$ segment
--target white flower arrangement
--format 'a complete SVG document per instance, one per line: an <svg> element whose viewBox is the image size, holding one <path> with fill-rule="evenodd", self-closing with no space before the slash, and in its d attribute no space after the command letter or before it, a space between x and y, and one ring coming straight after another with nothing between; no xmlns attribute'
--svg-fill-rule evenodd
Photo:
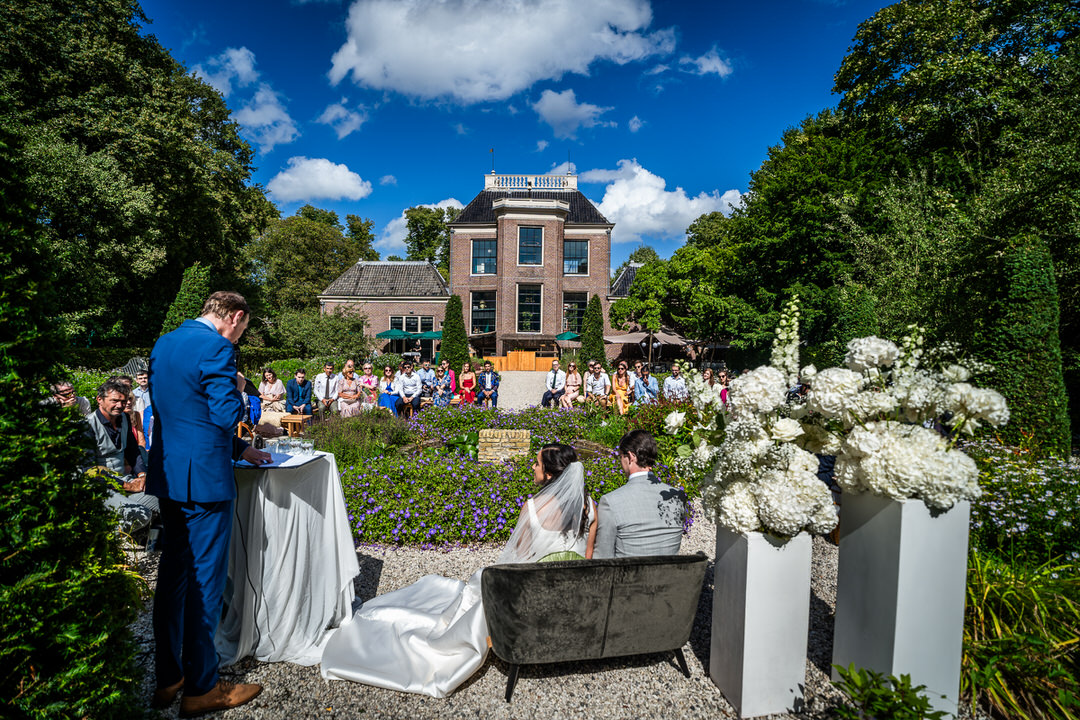
<svg viewBox="0 0 1080 720"><path fill-rule="evenodd" d="M836 514L828 488L817 476L817 455L836 455L835 476L840 488L849 493L871 492L895 499L919 498L932 510L945 511L960 500L977 498L980 493L976 464L953 445L960 433L971 433L985 423L999 427L1010 419L1005 399L995 390L975 387L966 381L989 368L969 360L948 363L946 356L959 355L959 347L950 343L924 353L922 331L914 325L899 345L873 336L850 341L844 366L820 370L808 365L794 380L791 369L798 366L798 314L793 300L782 315L769 366L761 367L732 381L729 398L731 417L711 474L706 477L702 501L719 523L737 532L765 531L789 537L803 531L823 534L836 526ZM799 377L811 387L801 400L787 391ZM944 422L948 436L931 427ZM928 359L937 360L937 369L929 366Z"/></svg>

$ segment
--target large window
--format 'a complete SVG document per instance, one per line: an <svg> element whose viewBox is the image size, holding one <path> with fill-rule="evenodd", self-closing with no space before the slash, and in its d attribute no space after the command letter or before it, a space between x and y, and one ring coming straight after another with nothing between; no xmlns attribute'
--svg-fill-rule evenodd
<svg viewBox="0 0 1080 720"><path fill-rule="evenodd" d="M473 240L472 245L472 274L495 274L497 271L497 241L494 239L486 239L482 240Z"/></svg>
<svg viewBox="0 0 1080 720"><path fill-rule="evenodd" d="M434 316L421 316L409 315L407 316L390 316L390 329L396 329L415 334L434 330Z"/></svg>
<svg viewBox="0 0 1080 720"><path fill-rule="evenodd" d="M541 330L542 286L538 285L518 285L517 329L518 333L539 333Z"/></svg>
<svg viewBox="0 0 1080 720"><path fill-rule="evenodd" d="M568 292L563 294L563 330L577 333L581 333L584 315L588 304L588 294L584 292Z"/></svg>
<svg viewBox="0 0 1080 720"><path fill-rule="evenodd" d="M564 267L564 274L569 275L588 275L588 241L578 240L565 240L563 257Z"/></svg>
<svg viewBox="0 0 1080 720"><path fill-rule="evenodd" d="M473 335L495 331L496 307L496 291L483 291L471 293L471 317L470 330Z"/></svg>
<svg viewBox="0 0 1080 720"><path fill-rule="evenodd" d="M518 260L518 265L543 265L543 229L539 227L519 227Z"/></svg>

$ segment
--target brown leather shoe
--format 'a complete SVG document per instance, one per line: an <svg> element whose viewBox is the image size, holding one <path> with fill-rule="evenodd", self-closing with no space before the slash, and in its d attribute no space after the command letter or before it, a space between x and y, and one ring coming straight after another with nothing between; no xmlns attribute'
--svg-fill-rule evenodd
<svg viewBox="0 0 1080 720"><path fill-rule="evenodd" d="M264 688L259 684L236 684L219 680L216 686L208 693L197 696L192 696L185 694L181 701L179 716L183 718L194 717L215 711L237 707L248 702L257 696Z"/></svg>
<svg viewBox="0 0 1080 720"><path fill-rule="evenodd" d="M184 678L181 678L178 682L172 685L157 689L154 693L151 704L152 709L163 709L169 707L175 700L184 684Z"/></svg>

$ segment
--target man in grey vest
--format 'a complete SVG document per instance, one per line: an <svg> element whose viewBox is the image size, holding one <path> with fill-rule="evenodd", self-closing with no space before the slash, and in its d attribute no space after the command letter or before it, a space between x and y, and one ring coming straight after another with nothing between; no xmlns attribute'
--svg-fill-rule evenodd
<svg viewBox="0 0 1080 720"><path fill-rule="evenodd" d="M598 525L593 558L677 554L680 548L684 522L687 511L687 498L684 491L662 482L651 469L656 461L658 452L655 440L649 432L638 429L627 434L619 441L618 450L622 469L628 478L625 485L603 496L598 503L597 519Z"/></svg>
<svg viewBox="0 0 1080 720"><path fill-rule="evenodd" d="M95 449L95 464L107 468L110 473L121 480L124 494L111 489L106 504L119 512L122 526L128 533L148 526L153 514L158 511L157 498L144 493L146 471L124 410L128 392L127 386L118 380L109 380L97 390L97 409L85 417Z"/></svg>

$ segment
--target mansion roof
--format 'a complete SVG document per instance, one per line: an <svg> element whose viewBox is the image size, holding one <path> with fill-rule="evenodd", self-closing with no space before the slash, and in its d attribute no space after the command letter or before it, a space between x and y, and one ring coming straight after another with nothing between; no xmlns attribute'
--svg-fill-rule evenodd
<svg viewBox="0 0 1080 720"><path fill-rule="evenodd" d="M615 297L628 297L630 288L633 283L639 268L643 267L644 263L629 263L623 269L613 283L608 296Z"/></svg>
<svg viewBox="0 0 1080 720"><path fill-rule="evenodd" d="M452 224L456 225L467 224L489 224L497 222L494 205L497 200L504 199L560 200L569 204L569 213L566 220L567 224L601 225L610 225L609 221L603 216L593 203L578 190L521 190L485 189L478 194L461 212Z"/></svg>
<svg viewBox="0 0 1080 720"><path fill-rule="evenodd" d="M348 297L447 297L450 292L440 272L428 261L360 261L348 269L322 292L321 296Z"/></svg>

